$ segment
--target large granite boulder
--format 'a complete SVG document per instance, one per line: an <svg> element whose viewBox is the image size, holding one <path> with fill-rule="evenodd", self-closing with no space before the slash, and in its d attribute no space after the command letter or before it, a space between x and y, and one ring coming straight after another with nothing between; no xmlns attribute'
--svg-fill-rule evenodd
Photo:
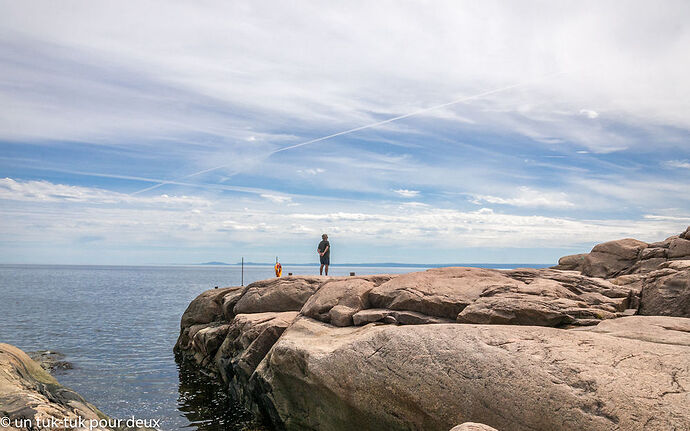
<svg viewBox="0 0 690 431"><path fill-rule="evenodd" d="M542 270L526 269L508 271L474 268L440 268L421 272L404 274L370 290L369 301L373 308L415 312L442 319L456 320L460 323L516 324L525 325L560 326L573 324L586 325L595 324L602 319L615 317L632 306L636 306L636 290L631 287L615 285L607 281L585 277L575 272L546 269ZM360 322L364 311L357 314ZM367 317L374 314L366 313Z"/></svg>
<svg viewBox="0 0 690 431"><path fill-rule="evenodd" d="M662 315L669 316L690 317L690 260L667 261L660 266L658 270L648 273L638 282L642 287L641 303L639 309L639 314L646 315Z"/></svg>
<svg viewBox="0 0 690 431"><path fill-rule="evenodd" d="M441 268L395 276L335 277L288 277L261 281L242 288L208 291L199 296L185 313L176 351L222 377L230 393L280 429L343 430L347 429L446 430L460 423L468 430L483 424L500 429L627 429L685 429L690 426L689 399L690 376L690 259L685 260L688 231L653 244L628 239L599 244L589 254L564 257L555 269L496 270L473 268Z"/></svg>
<svg viewBox="0 0 690 431"><path fill-rule="evenodd" d="M226 336L216 354L214 359L216 367L223 379L228 382L234 378L240 378L242 383L246 382L261 361L286 328L297 318L298 312L277 312L272 312L237 315L229 326Z"/></svg>
<svg viewBox="0 0 690 431"><path fill-rule="evenodd" d="M270 312L299 311L305 303L328 278L320 276L305 277L297 276L290 276L286 277L267 279L250 284L244 293L234 306L234 314L240 314Z"/></svg>
<svg viewBox="0 0 690 431"><path fill-rule="evenodd" d="M199 329L192 332L192 349L194 352L196 361L203 365L207 365L213 358L218 349L224 341L230 326L229 324L218 322L213 322L207 325L200 325L196 327Z"/></svg>
<svg viewBox="0 0 690 431"><path fill-rule="evenodd" d="M213 322L220 322L226 319L227 312L224 308L224 301L226 296L235 297L240 297L246 289L246 287L225 287L227 288L213 289L205 291L193 299L181 317L181 330L178 339L174 348L174 352L184 352L191 348L193 338L199 330L207 327Z"/></svg>
<svg viewBox="0 0 690 431"><path fill-rule="evenodd" d="M373 308L413 311L432 316L453 319L468 305L479 298L487 286L498 285L517 284L516 281L508 279L498 271L477 268L451 267L449 268L436 268L421 272L415 272L401 275L371 290L369 294L369 300Z"/></svg>
<svg viewBox="0 0 690 431"><path fill-rule="evenodd" d="M553 269L564 270L570 270L581 271L584 265L584 261L587 255L586 252L582 254L577 254L564 256L560 258L557 265L553 267Z"/></svg>
<svg viewBox="0 0 690 431"><path fill-rule="evenodd" d="M183 314L181 320L181 328L189 327L195 324L204 324L219 320L223 317L223 310L222 306L224 297L228 294L245 289L241 287L225 287L227 288L214 289L208 290L202 293L191 302Z"/></svg>
<svg viewBox="0 0 690 431"><path fill-rule="evenodd" d="M263 408L271 411L286 429L343 430L448 430L456 424L471 421L506 430L565 429L608 430L614 429L637 430L689 429L690 419L687 408L690 403L690 356L688 319L672 318L661 325L656 318L634 316L620 319L622 328L597 331L569 331L551 328L495 325L429 325L403 326L387 325L339 328L307 318L298 318L282 335L256 370L250 387L262 393ZM638 328L642 334L637 340L633 331L624 328Z"/></svg>
<svg viewBox="0 0 690 431"><path fill-rule="evenodd" d="M614 278L621 275L636 274L643 274L657 270L661 265L670 260L690 259L690 226L682 234L670 236L664 240L647 244L633 239L626 239L607 242L595 246L589 254L565 256L559 260L559 265L552 268L563 270L577 270L588 276L607 278ZM582 265L578 266L579 255L584 257Z"/></svg>
<svg viewBox="0 0 690 431"><path fill-rule="evenodd" d="M668 258L672 259L685 258L690 258L690 239L678 238L671 241L669 245L668 252Z"/></svg>
<svg viewBox="0 0 690 431"><path fill-rule="evenodd" d="M628 238L614 241L611 241L596 245L592 250L585 258L582 270L582 274L592 277L608 278L618 274L635 263L641 251L649 246L647 243L633 239Z"/></svg>
<svg viewBox="0 0 690 431"><path fill-rule="evenodd" d="M309 298L301 310L301 314L338 326L353 326L353 314L365 309L370 308L369 293L373 288L393 278L393 276L380 276L376 277L354 278L340 279L323 284L316 293Z"/></svg>

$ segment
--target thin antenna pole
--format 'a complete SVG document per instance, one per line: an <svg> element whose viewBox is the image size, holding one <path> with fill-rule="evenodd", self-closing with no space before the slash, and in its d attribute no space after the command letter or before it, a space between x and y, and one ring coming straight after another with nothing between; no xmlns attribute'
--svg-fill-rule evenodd
<svg viewBox="0 0 690 431"><path fill-rule="evenodd" d="M244 261L244 257L242 257L241 262L242 262L241 267L242 268L241 271L241 286L245 285L243 283L243 277Z"/></svg>

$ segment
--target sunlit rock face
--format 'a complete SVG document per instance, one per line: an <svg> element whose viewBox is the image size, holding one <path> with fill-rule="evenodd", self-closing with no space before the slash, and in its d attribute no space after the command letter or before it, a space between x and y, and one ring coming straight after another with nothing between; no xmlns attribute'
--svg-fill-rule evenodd
<svg viewBox="0 0 690 431"><path fill-rule="evenodd" d="M503 270L472 268L441 268L409 274L356 277L289 277L264 280L250 285L203 292L183 315L180 336L175 348L181 360L191 360L220 377L229 392L279 429L350 430L448 430L456 426L504 429L689 429L690 327L689 290L690 259L684 259L688 231L653 245L627 238L598 245L588 254L565 257L556 268Z"/></svg>

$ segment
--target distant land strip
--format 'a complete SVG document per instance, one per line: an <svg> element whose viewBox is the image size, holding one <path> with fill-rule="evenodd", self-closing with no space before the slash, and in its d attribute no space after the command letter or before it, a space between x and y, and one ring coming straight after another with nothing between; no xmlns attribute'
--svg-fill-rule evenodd
<svg viewBox="0 0 690 431"><path fill-rule="evenodd" d="M505 267L516 268L520 267L541 268L552 266L555 264L512 263L455 263L425 264L385 262L386 263L353 263L331 264L330 267L392 267L415 268L463 267L471 267L488 268ZM243 264L240 262L236 263L216 262L212 262L198 263L190 265L217 266L238 266ZM282 267L293 266L301 267L314 266L319 266L319 263L281 263ZM256 262L244 262L244 266L273 266L275 263L268 262L264 263Z"/></svg>

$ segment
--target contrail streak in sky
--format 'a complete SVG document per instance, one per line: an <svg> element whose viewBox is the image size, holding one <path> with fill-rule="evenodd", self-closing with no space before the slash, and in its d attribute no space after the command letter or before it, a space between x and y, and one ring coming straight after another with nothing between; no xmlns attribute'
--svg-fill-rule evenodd
<svg viewBox="0 0 690 431"><path fill-rule="evenodd" d="M336 137L379 126L435 110L502 92L530 84L532 82L524 82L499 88L460 98L452 101L422 109L369 124L328 135L297 144L288 146L274 150L267 154L267 157L282 152L327 140ZM130 193L133 195L152 190L167 184L172 184L178 181L221 169L231 165L225 164L196 172L168 181L164 181L149 187ZM227 176L235 175L239 172L235 172Z"/></svg>

